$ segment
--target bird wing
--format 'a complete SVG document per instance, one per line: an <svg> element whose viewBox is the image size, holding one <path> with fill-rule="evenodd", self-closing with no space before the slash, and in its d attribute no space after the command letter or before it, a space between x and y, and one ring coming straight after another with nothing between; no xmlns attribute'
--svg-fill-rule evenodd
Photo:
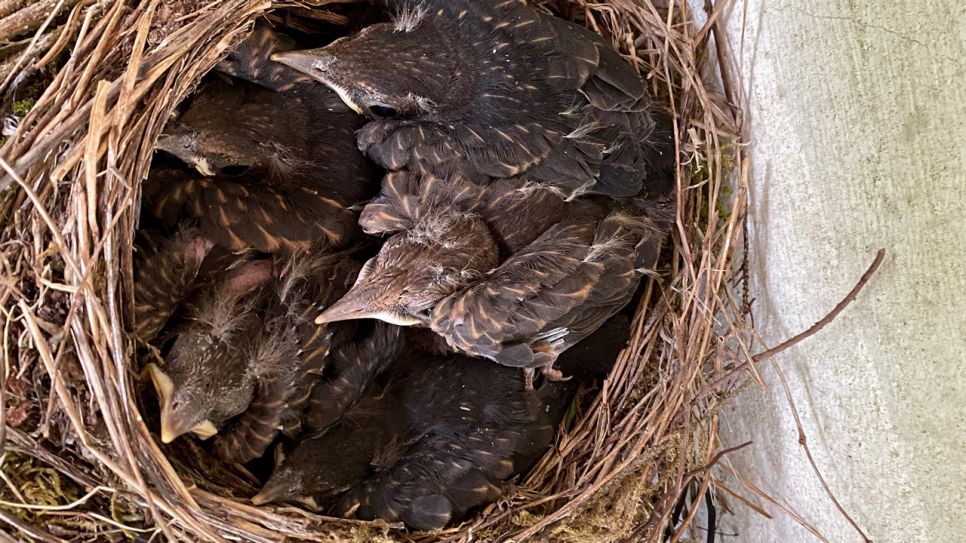
<svg viewBox="0 0 966 543"><path fill-rule="evenodd" d="M377 323L372 333L361 341L343 346L331 354L331 362L323 382L316 385L310 396L305 419L307 428L314 433L323 432L334 424L361 398L368 392L372 381L382 373L396 357L402 347L400 327Z"/></svg>
<svg viewBox="0 0 966 543"><path fill-rule="evenodd" d="M226 462L243 464L262 456L280 432L287 413L284 387L279 383L266 384L260 383L256 396L245 411L231 427L216 436L213 446L214 455Z"/></svg>
<svg viewBox="0 0 966 543"><path fill-rule="evenodd" d="M255 179L214 179L183 174L180 179L171 176L164 178L168 190L155 189L146 204L154 215L170 225L186 216L201 220L201 230L215 242L234 250L253 248L265 252L305 250L318 241L324 240L334 247L343 247L359 237L354 213L335 201L324 197L311 188L260 183ZM152 179L151 183L161 183L162 179Z"/></svg>
<svg viewBox="0 0 966 543"><path fill-rule="evenodd" d="M430 2L447 15L460 35L466 36L465 46L475 51L479 66L466 67L479 73L474 98L460 109L429 118L374 121L358 132L358 144L373 160L390 169L406 169L448 177L460 171L477 182L525 174L554 188L568 198L584 193L606 194L615 197L628 197L639 193L649 173L640 157L655 125L648 111L650 100L643 80L637 71L595 33L519 2L451 0Z"/></svg>
<svg viewBox="0 0 966 543"><path fill-rule="evenodd" d="M487 190L459 176L448 179L443 179L430 174L420 175L406 170L387 174L383 180L380 195L365 206L360 216L359 223L367 234L385 234L411 229L415 222L429 214L445 209L455 208L463 212L474 212L486 207Z"/></svg>
<svg viewBox="0 0 966 543"><path fill-rule="evenodd" d="M417 208L419 197L419 185L418 178L407 171L389 173L383 178L381 191L379 195L365 206L360 215L359 224L367 234L386 234L410 229L417 214Z"/></svg>
<svg viewBox="0 0 966 543"><path fill-rule="evenodd" d="M582 275L597 277L585 300L571 311L548 325L547 329L564 328L569 332L557 345L551 347L558 354L578 343L593 333L629 302L637 288L642 274L641 269L653 267L660 251L660 245L666 234L666 223L659 223L636 207L628 205L614 211L601 222L588 256L582 264Z"/></svg>
<svg viewBox="0 0 966 543"><path fill-rule="evenodd" d="M451 346L463 352L496 360L509 365L531 365L533 360L510 360L502 356L506 344L526 342L585 298L590 285L585 282L586 278L576 276L594 238L596 222L593 218L578 213L550 228L535 241L509 258L483 281L460 293L447 298L434 309L431 324L432 329L444 337Z"/></svg>
<svg viewBox="0 0 966 543"><path fill-rule="evenodd" d="M171 238L162 240L151 240L142 234L140 247L137 253L134 266L135 272L135 335L143 341L150 342L158 335L178 306L183 302L207 255L210 245L207 241L196 237L197 231L187 228Z"/></svg>

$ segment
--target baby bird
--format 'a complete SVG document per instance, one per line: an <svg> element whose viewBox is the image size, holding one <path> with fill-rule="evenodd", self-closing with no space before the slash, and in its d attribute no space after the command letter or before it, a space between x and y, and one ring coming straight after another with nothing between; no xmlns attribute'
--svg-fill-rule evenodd
<svg viewBox="0 0 966 543"><path fill-rule="evenodd" d="M560 359L565 368L580 377L566 383L545 383L538 391L526 390L518 372L481 361L455 355L431 358L414 351L405 351L347 412L342 420L322 435L301 441L290 455L282 459L264 489L251 500L257 505L274 501L298 502L312 509L368 520L402 521L412 529L436 529L462 517L466 512L499 498L503 481L530 468L552 442L554 430L579 385L611 367L628 336L627 319L619 318L605 326L589 340ZM381 350L361 347L360 356L380 357Z"/></svg>
<svg viewBox="0 0 966 543"><path fill-rule="evenodd" d="M668 192L676 156L669 117L653 106L640 74L594 32L533 8L521 0L424 0L386 2L397 11L393 21L369 26L357 34L319 49L276 53L272 58L307 74L336 91L351 108L373 119L358 134L359 147L375 161L390 170L404 169L446 177L459 173L478 183L523 174L557 189L567 199L587 192L620 198L638 195L644 188L650 196Z"/></svg>
<svg viewBox="0 0 966 543"><path fill-rule="evenodd" d="M336 94L283 65L269 61L267 56L279 48L291 46L289 38L260 27L218 66L223 70L250 79L254 82L220 76L209 78L179 117L166 126L156 148L178 158L201 175L189 175L174 167L154 171L146 184L147 206L155 215L169 222L185 215L201 220L202 229L214 240L235 250L252 247L263 252L304 251L322 238L335 249L344 248L360 236L350 207L371 197L376 190L372 167L355 146L354 131L361 126L360 119L341 102Z"/></svg>
<svg viewBox="0 0 966 543"><path fill-rule="evenodd" d="M179 333L169 353L163 370L153 363L146 367L158 393L161 407L161 439L165 444L188 431L206 439L214 435L227 420L243 412L254 395L254 375L249 370L248 350L257 348L254 339L260 327L260 320L255 312L257 297L251 294L270 281L273 273L271 261L256 261L243 264L227 276L222 283L203 295L201 300L188 313L189 326Z"/></svg>
<svg viewBox="0 0 966 543"><path fill-rule="evenodd" d="M319 310L312 302L337 299L346 289L347 281L359 267L343 254L324 257L292 259L277 274L273 260L248 261L227 272L225 278L188 309L187 325L179 332L162 368L151 363L147 368L158 393L161 406L161 437L165 444L190 431L205 439L225 429L214 446L215 455L229 462L246 462L262 455L279 432L296 433L313 385L323 369L332 339L330 330L312 323L311 317Z"/></svg>
<svg viewBox="0 0 966 543"><path fill-rule="evenodd" d="M351 291L321 314L316 322L332 322L349 319L374 318L400 325L429 327L458 352L495 361L505 365L530 369L539 367L551 377L562 377L552 366L559 354L589 335L627 303L636 289L643 270L655 264L660 244L668 227L669 211L657 202L639 202L647 209L602 198L562 202L553 191L519 179L502 180L485 188L457 179L446 181L399 172L386 176L382 194L363 211L360 222L366 232L391 234L378 254L365 264Z"/></svg>

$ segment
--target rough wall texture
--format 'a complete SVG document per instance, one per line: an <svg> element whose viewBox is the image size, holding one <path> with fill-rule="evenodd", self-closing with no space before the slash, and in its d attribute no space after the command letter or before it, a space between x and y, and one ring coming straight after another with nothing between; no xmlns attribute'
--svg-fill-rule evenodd
<svg viewBox="0 0 966 543"><path fill-rule="evenodd" d="M923 0L918 2L737 0L727 17L731 45L744 83L753 159L751 256L757 321L771 345L817 321L846 294L881 246L889 251L882 269L854 304L822 333L774 360L786 374L816 461L844 506L875 542L966 541L966 229L966 4L958 0ZM802 516L833 542L862 541L835 510L809 467L773 366L763 369L769 389L749 389L724 417L726 446L753 439L755 446L730 457L730 464ZM789 542L817 540L788 517L765 505L776 518L769 521L745 509L726 519L722 541Z"/></svg>

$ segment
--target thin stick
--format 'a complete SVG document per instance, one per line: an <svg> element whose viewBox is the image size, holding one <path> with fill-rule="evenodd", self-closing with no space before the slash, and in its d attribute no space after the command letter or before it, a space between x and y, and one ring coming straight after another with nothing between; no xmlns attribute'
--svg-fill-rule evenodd
<svg viewBox="0 0 966 543"><path fill-rule="evenodd" d="M715 381L694 400L697 401L705 398L715 393L722 384L733 380L736 375L750 366L755 365L796 345L819 332L829 324L854 300L867 284L878 269L883 261L886 253L885 249L880 249L869 267L850 291L828 314L804 331L784 341L777 346L755 355L736 367L727 375Z"/></svg>
<svg viewBox="0 0 966 543"><path fill-rule="evenodd" d="M105 486L99 486L94 488L82 497L68 504L56 506L40 505L36 505L24 503L11 502L0 500L0 506L13 509L36 510L44 511L48 512L53 511L69 511L85 503L93 496L101 492L116 492L116 490Z"/></svg>
<svg viewBox="0 0 966 543"><path fill-rule="evenodd" d="M724 456L743 449L753 444L753 441L748 441L737 446L725 449L717 453L706 465L686 473L685 478L690 478L700 473L708 470L717 465Z"/></svg>
<svg viewBox="0 0 966 543"><path fill-rule="evenodd" d="M762 361L784 351L817 333L830 323L855 299L878 269L883 261L886 253L885 249L880 249L872 263L853 288L844 299L837 304L830 313L803 332L768 350L755 355L753 359L755 363Z"/></svg>
<svg viewBox="0 0 966 543"><path fill-rule="evenodd" d="M792 411L793 416L798 432L799 442L802 446L813 471L817 477L826 493L840 513L863 539L867 543L874 543L859 526L853 518L848 513L833 493L821 471L817 465L811 453L797 407L783 372L779 365L775 364L774 366L784 391L788 404Z"/></svg>

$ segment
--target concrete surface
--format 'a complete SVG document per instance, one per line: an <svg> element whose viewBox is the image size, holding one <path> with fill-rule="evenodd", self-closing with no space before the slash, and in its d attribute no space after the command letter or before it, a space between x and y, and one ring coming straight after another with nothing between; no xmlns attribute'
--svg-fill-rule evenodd
<svg viewBox="0 0 966 543"><path fill-rule="evenodd" d="M872 0L827 0L823 1L737 0L727 19L730 39L744 83L753 159L751 256L757 321L771 346L816 322L846 294L881 246L889 251L882 269L854 304L824 332L775 359L786 374L816 460L843 505L875 542L966 542L966 170L966 3L956 0L880 2ZM753 440L754 447L731 456L730 464L806 519L834 543L862 541L836 511L808 465L774 368L765 368L769 390L749 389L724 416L725 446ZM718 541L791 542L818 540L773 506L764 505L776 517L769 521L744 508L726 518Z"/></svg>

